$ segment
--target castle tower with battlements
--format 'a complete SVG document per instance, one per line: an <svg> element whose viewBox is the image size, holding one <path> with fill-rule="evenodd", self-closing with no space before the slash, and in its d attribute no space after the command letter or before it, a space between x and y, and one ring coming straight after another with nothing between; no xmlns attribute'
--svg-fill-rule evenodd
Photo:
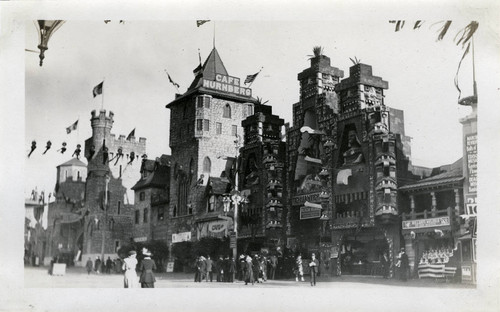
<svg viewBox="0 0 500 312"><path fill-rule="evenodd" d="M132 236L132 224L134 197L131 188L140 177L140 170L141 164L140 157L146 153L146 138L140 138L137 142L135 137L126 137L122 134L117 138L111 131L114 121L114 114L110 111L108 115L104 109L97 113L94 109L91 113L92 136L85 141L85 156L88 161L88 173L85 191L85 201L86 211L83 248L84 262L90 256L93 260L97 257L116 257L116 250L124 244L129 242Z"/></svg>

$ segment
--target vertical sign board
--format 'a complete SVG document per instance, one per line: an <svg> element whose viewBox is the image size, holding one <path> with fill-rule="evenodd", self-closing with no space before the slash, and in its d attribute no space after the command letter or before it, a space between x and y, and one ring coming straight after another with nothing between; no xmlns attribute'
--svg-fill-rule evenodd
<svg viewBox="0 0 500 312"><path fill-rule="evenodd" d="M169 273L174 271L174 262L169 262L167 263L166 272Z"/></svg>
<svg viewBox="0 0 500 312"><path fill-rule="evenodd" d="M467 193L477 193L477 134L474 134L466 136L466 141L465 146L466 144L467 177L468 181L467 186Z"/></svg>
<svg viewBox="0 0 500 312"><path fill-rule="evenodd" d="M461 266L462 272L462 281L472 281L472 267L467 265L463 265Z"/></svg>
<svg viewBox="0 0 500 312"><path fill-rule="evenodd" d="M236 236L233 234L231 234L230 237L230 246L228 247L232 248L236 248Z"/></svg>

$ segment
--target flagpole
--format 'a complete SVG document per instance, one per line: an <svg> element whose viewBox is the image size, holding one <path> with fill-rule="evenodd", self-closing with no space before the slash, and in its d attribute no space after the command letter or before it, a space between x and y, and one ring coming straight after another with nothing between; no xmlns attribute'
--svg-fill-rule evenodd
<svg viewBox="0 0 500 312"><path fill-rule="evenodd" d="M104 83L105 77L103 77L102 88L102 92L101 96L102 94L102 99L101 110L103 110L104 94Z"/></svg>
<svg viewBox="0 0 500 312"><path fill-rule="evenodd" d="M472 57L473 75L473 94L477 99L477 88L475 76L475 59L474 42L474 38L472 35L471 39L472 43Z"/></svg>

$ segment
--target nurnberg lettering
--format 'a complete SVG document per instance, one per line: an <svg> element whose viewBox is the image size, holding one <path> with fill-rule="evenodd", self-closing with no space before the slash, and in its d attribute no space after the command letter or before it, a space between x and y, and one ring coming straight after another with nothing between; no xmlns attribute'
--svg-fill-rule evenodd
<svg viewBox="0 0 500 312"><path fill-rule="evenodd" d="M203 87L216 90L233 93L245 96L251 96L251 89L238 86L239 85L234 85L220 82L216 81L203 79Z"/></svg>

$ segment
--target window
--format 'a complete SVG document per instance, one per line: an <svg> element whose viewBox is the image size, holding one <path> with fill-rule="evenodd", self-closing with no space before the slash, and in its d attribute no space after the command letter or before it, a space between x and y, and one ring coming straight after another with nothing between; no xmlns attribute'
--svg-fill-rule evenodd
<svg viewBox="0 0 500 312"><path fill-rule="evenodd" d="M209 131L210 129L210 121L206 119L204 119L203 122L203 127L204 129L202 130L206 131Z"/></svg>
<svg viewBox="0 0 500 312"><path fill-rule="evenodd" d="M118 215L121 214L121 201L118 201L117 209L117 213Z"/></svg>
<svg viewBox="0 0 500 312"><path fill-rule="evenodd" d="M139 224L140 218L140 210L135 210L135 224Z"/></svg>
<svg viewBox="0 0 500 312"><path fill-rule="evenodd" d="M140 192L140 196L138 197L140 197L140 201L144 201L145 199L145 192Z"/></svg>
<svg viewBox="0 0 500 312"><path fill-rule="evenodd" d="M217 122L216 125L216 134L218 135L222 134L222 123Z"/></svg>
<svg viewBox="0 0 500 312"><path fill-rule="evenodd" d="M178 210L177 212L178 216L183 216L187 214L187 201L189 190L189 182L184 175L182 177L179 182L178 191Z"/></svg>
<svg viewBox="0 0 500 312"><path fill-rule="evenodd" d="M149 217L149 212L148 208L146 208L144 209L143 218L143 223L148 223Z"/></svg>
<svg viewBox="0 0 500 312"><path fill-rule="evenodd" d="M116 240L115 243L115 252L119 252L118 251L120 247L120 241Z"/></svg>
<svg viewBox="0 0 500 312"><path fill-rule="evenodd" d="M223 109L223 117L226 118L231 118L231 108L229 104L226 104Z"/></svg>
<svg viewBox="0 0 500 312"><path fill-rule="evenodd" d="M238 132L237 134L237 127L236 125L232 125L231 128L231 135L233 136L237 136Z"/></svg>
<svg viewBox="0 0 500 312"><path fill-rule="evenodd" d="M200 96L196 98L197 103L197 107L199 108L203 108L210 109L211 103L211 97L209 96Z"/></svg>
<svg viewBox="0 0 500 312"><path fill-rule="evenodd" d="M121 178L122 174L122 165L120 165L119 168L119 178Z"/></svg>
<svg viewBox="0 0 500 312"><path fill-rule="evenodd" d="M211 170L211 161L209 157L205 157L203 161L203 173L208 175L209 177Z"/></svg>
<svg viewBox="0 0 500 312"><path fill-rule="evenodd" d="M196 130L199 131L203 131L203 120L201 119L197 119L196 122Z"/></svg>
<svg viewBox="0 0 500 312"><path fill-rule="evenodd" d="M217 207L217 197L215 195L211 195L208 200L207 211L210 212L216 211Z"/></svg>
<svg viewBox="0 0 500 312"><path fill-rule="evenodd" d="M250 116L254 114L254 110L252 109L254 109L253 105L249 104L247 107L248 115Z"/></svg>
<svg viewBox="0 0 500 312"><path fill-rule="evenodd" d="M77 171L77 180L81 180L81 178L80 171Z"/></svg>

